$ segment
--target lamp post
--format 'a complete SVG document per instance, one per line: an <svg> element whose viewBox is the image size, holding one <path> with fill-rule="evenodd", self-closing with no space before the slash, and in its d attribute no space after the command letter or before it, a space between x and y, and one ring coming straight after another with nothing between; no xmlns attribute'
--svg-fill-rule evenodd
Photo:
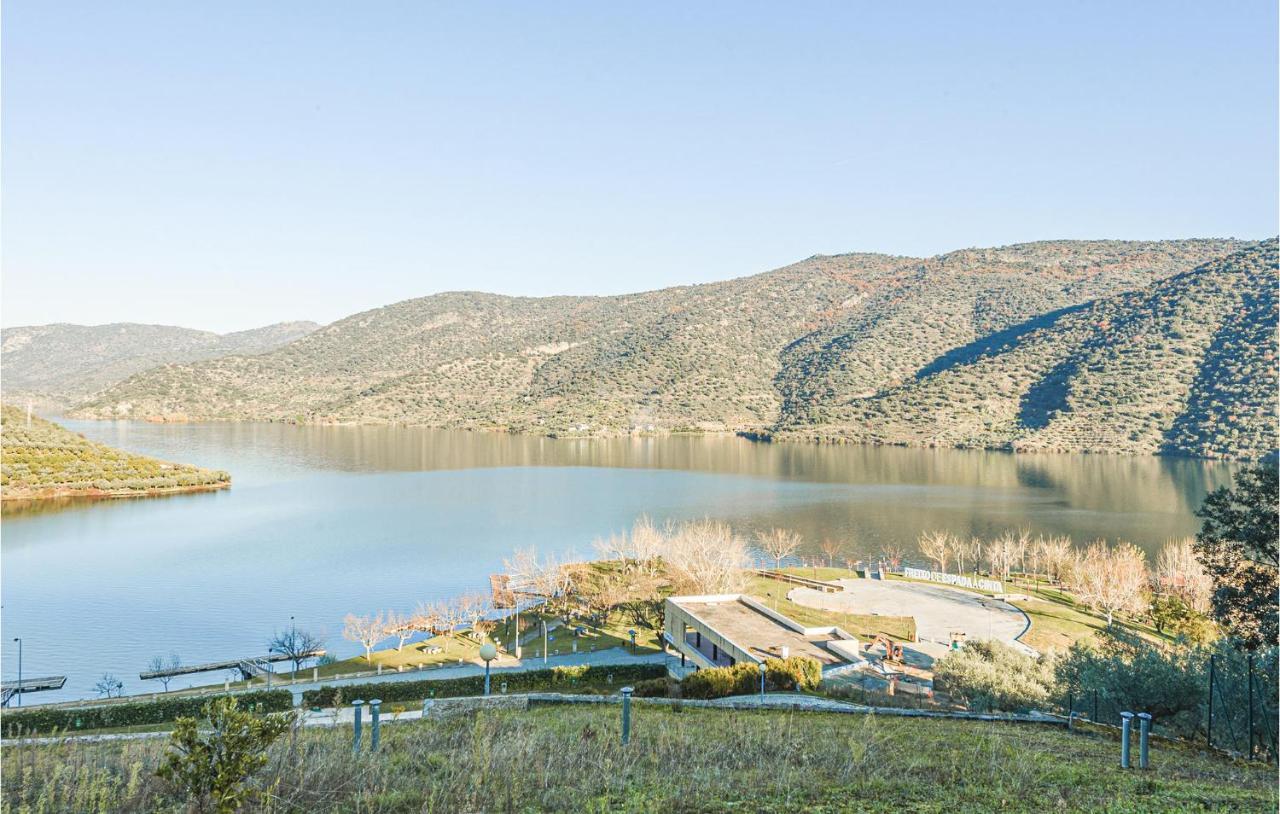
<svg viewBox="0 0 1280 814"><path fill-rule="evenodd" d="M492 642L485 642L480 649L479 654L485 663L485 672L484 693L485 697L490 695L490 663L497 655L497 650L495 646Z"/></svg>
<svg viewBox="0 0 1280 814"><path fill-rule="evenodd" d="M762 660L758 665L760 676L760 696L762 701L764 700L766 683L766 671L767 669L765 661Z"/></svg>
<svg viewBox="0 0 1280 814"><path fill-rule="evenodd" d="M15 637L14 640L18 645L18 681L15 694L17 699L17 705L21 707L22 681L22 639L19 637Z"/></svg>
<svg viewBox="0 0 1280 814"><path fill-rule="evenodd" d="M541 621L544 638L543 657L544 665L547 665L548 649L548 631L546 621L547 620L543 619Z"/></svg>

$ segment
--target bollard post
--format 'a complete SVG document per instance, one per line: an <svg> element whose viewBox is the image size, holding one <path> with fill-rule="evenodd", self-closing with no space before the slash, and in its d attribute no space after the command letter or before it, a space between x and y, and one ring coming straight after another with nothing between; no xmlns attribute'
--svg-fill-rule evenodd
<svg viewBox="0 0 1280 814"><path fill-rule="evenodd" d="M1139 734L1139 769L1149 769L1149 738L1152 715L1146 712L1138 713L1140 733Z"/></svg>
<svg viewBox="0 0 1280 814"><path fill-rule="evenodd" d="M1206 736L1207 744L1212 749L1213 719L1213 695L1215 676L1215 665L1216 655L1211 655L1209 662L1208 708Z"/></svg>
<svg viewBox="0 0 1280 814"><path fill-rule="evenodd" d="M1128 711L1120 712L1122 720L1121 731L1121 755L1120 762L1121 768L1127 769L1130 768L1130 755L1131 723L1135 713Z"/></svg>
<svg viewBox="0 0 1280 814"><path fill-rule="evenodd" d="M1251 653L1247 658L1248 696L1248 717L1249 743L1248 760L1253 760L1255 751L1254 724L1254 689L1253 685L1254 669L1254 657Z"/></svg>
<svg viewBox="0 0 1280 814"><path fill-rule="evenodd" d="M352 703L354 710L354 724L353 747L353 753L358 754L360 749L362 737L362 722L364 701L356 698Z"/></svg>
<svg viewBox="0 0 1280 814"><path fill-rule="evenodd" d="M312 679L313 683L318 681L318 667L313 667L313 672Z"/></svg>
<svg viewBox="0 0 1280 814"><path fill-rule="evenodd" d="M1073 729L1073 723L1074 717L1073 713L1074 699L1072 690L1068 690L1067 701L1067 724L1068 730Z"/></svg>
<svg viewBox="0 0 1280 814"><path fill-rule="evenodd" d="M628 686L621 689L622 699L622 710L621 741L623 745L628 745L630 737L631 711L631 700L633 688Z"/></svg>
<svg viewBox="0 0 1280 814"><path fill-rule="evenodd" d="M380 709L381 699L373 699L369 702L371 710L371 752L375 753L378 752L380 743Z"/></svg>

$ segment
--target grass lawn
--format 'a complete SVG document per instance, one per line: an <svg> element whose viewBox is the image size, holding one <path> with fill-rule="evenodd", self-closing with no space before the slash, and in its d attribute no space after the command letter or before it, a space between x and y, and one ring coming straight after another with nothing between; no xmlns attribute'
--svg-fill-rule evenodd
<svg viewBox="0 0 1280 814"><path fill-rule="evenodd" d="M579 622L568 628L561 626L547 632L547 656L573 654L574 639L573 628L581 625L587 629L577 638L577 652L582 653L621 648L629 650L631 646L628 631L633 627L617 613L610 615L605 625L598 627ZM519 615L523 638L522 656L525 660L543 657L543 641L540 624L545 620L550 628L560 618L526 610ZM636 652L640 654L661 652L660 631L637 627ZM508 652L513 650L515 617L501 622L492 635Z"/></svg>
<svg viewBox="0 0 1280 814"><path fill-rule="evenodd" d="M786 598L787 592L797 586L763 576L752 576L749 580L746 593L771 608L806 626L820 626L835 625L862 639L871 639L877 634L883 634L896 641L910 641L913 637L914 621L911 617L853 614L811 608L794 603Z"/></svg>
<svg viewBox="0 0 1280 814"><path fill-rule="evenodd" d="M615 812L844 811L891 812L1156 812L1189 811L1274 812L1278 804L1274 768L1231 761L1163 742L1153 744L1151 771L1119 769L1115 736L1050 726L773 711L675 710L636 704L630 745L620 745L618 707L548 707L388 725L383 729L381 754L352 759L350 727L306 729L273 745L255 783L267 795L248 809L281 812ZM5 811L180 811L184 803L153 774L166 745L161 739L48 746L8 746L2 751Z"/></svg>

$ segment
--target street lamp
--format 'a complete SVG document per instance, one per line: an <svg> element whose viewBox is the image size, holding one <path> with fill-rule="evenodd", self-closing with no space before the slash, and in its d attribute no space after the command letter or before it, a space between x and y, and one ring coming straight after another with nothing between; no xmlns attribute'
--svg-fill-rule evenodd
<svg viewBox="0 0 1280 814"><path fill-rule="evenodd" d="M492 642L485 642L481 647L479 652L480 657L485 661L485 672L484 693L485 697L490 695L490 663L497 655L497 649Z"/></svg>
<svg viewBox="0 0 1280 814"><path fill-rule="evenodd" d="M544 638L543 657L544 665L547 665L548 649L548 631L546 621L547 620L543 619L541 621Z"/></svg>
<svg viewBox="0 0 1280 814"><path fill-rule="evenodd" d="M765 694L766 674L767 667L765 661L761 660L758 665L760 676L760 693L761 699L763 702Z"/></svg>
<svg viewBox="0 0 1280 814"><path fill-rule="evenodd" d="M15 694L17 698L17 705L21 707L22 681L22 639L15 636L14 641L18 643L18 681Z"/></svg>

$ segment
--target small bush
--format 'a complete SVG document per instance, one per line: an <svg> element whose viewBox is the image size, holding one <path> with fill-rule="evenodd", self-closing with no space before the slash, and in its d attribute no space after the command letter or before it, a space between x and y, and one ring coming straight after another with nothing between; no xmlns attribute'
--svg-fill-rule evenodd
<svg viewBox="0 0 1280 814"><path fill-rule="evenodd" d="M759 691L759 669L756 664L743 662L730 667L701 669L686 677L681 684L682 696L686 698L707 699L753 694ZM821 665L815 660L802 657L792 657L784 660L770 659L766 661L766 691L806 691L816 689L821 680Z"/></svg>
<svg viewBox="0 0 1280 814"><path fill-rule="evenodd" d="M655 678L638 681L634 685L634 696L641 698L661 698L668 697L669 693L669 686L668 679L664 678Z"/></svg>

